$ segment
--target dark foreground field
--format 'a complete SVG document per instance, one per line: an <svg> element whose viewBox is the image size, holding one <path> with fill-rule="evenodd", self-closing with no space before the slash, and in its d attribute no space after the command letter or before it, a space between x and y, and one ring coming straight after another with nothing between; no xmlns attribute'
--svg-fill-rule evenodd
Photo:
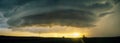
<svg viewBox="0 0 120 43"><path fill-rule="evenodd" d="M18 37L4 36L0 36L0 43L120 43L120 37L101 37L87 38L44 38L40 37L42 38L38 37Z"/></svg>

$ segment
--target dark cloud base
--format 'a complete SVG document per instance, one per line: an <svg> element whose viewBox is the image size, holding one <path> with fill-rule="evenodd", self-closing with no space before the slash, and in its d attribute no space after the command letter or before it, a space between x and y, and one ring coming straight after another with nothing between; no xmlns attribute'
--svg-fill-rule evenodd
<svg viewBox="0 0 120 43"><path fill-rule="evenodd" d="M81 11L77 10L79 11L75 10L60 10L56 11L48 12L41 14L36 14L30 15L23 17L16 21L18 22L22 22L18 20L23 20L24 22L22 24L18 25L18 23L13 22L9 21L11 22L7 22L11 25L25 26L26 25L37 25L35 24L39 25L37 24L42 25L48 25L48 26L52 24L56 25L67 26L80 27L91 27L95 26L91 23L96 20L92 17L96 17L94 16L96 15L90 12L85 11Z"/></svg>

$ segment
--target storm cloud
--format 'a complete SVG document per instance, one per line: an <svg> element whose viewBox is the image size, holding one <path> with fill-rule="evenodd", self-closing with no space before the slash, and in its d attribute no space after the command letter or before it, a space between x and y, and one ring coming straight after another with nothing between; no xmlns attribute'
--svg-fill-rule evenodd
<svg viewBox="0 0 120 43"><path fill-rule="evenodd" d="M34 1L28 2L16 8L14 12L11 13L13 14L9 17L10 19L8 20L8 24L11 26L18 26L33 25L37 24L44 25L42 24L46 25L50 25L53 24L57 25L66 26L81 27L93 27L95 26L94 23L100 14L104 11L105 11L109 10L113 8L113 3L110 2L105 0L88 0L90 1L84 0L73 0L75 1L71 0L67 1L68 0L53 0L49 2L48 0L41 0L37 1L38 0ZM96 13L97 12L99 13Z"/></svg>
<svg viewBox="0 0 120 43"><path fill-rule="evenodd" d="M114 29L111 29L111 28L115 28L115 31L117 30L119 30L118 28L119 28L119 26L118 27L116 27L116 24L118 24L119 25L119 23L117 22L114 24L115 26L113 26L113 24L111 24L111 28L110 29L111 29L111 31L107 33L107 32L104 31L105 28L107 31L109 28L108 27L110 27L110 25L104 26L102 26L107 24L107 21L104 20L107 20L110 21L113 20L113 18L112 18L113 16L117 16L119 18L118 15L120 14L118 12L120 11L118 9L119 8L119 1L118 0L12 0L12 1L11 0L0 0L0 17L1 19L0 19L0 26L2 29L3 27L8 28L8 27L19 27L19 26L22 27L23 26L24 27L24 26L33 26L33 25L48 26L51 27L52 25L68 26L69 27L70 26L70 27L78 27L79 28L79 30L82 30L83 27L88 28L89 27L93 29L88 29L91 30L92 32L91 32L94 35L94 34L97 34L100 33L99 36L105 36L102 33L104 33L107 34L108 37L109 35L114 35L109 33L114 33L115 36L115 33L119 34L117 32L119 31L116 32L112 31L112 30L114 30ZM54 28L54 29L48 29L48 28L36 28L36 29L30 28L30 29L24 29L24 28L11 28L12 29L12 31L29 31L29 32L38 33L40 32L40 33L48 33L48 32L63 32L63 30L66 30L67 31L67 30L72 30L72 29L65 29L65 28ZM111 16L108 18L107 19L104 19L102 20L103 21L105 22L105 24L102 24L102 22L100 22L102 18L105 18L109 16ZM113 22L110 22L108 23L109 24L109 23L113 23L114 21L120 21L118 19L114 17L114 21ZM98 25L98 24L100 24ZM101 29L101 28L103 28ZM117 13L117 14L116 14ZM97 30L98 29L98 30ZM97 31L97 32L96 32ZM95 33L96 32L96 33ZM108 35L109 34L109 35ZM91 36L92 36L92 35ZM97 36L97 35L96 36Z"/></svg>

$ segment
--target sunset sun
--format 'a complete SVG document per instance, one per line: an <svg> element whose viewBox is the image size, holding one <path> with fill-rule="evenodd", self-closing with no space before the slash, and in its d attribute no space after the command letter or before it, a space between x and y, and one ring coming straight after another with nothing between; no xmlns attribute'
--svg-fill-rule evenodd
<svg viewBox="0 0 120 43"><path fill-rule="evenodd" d="M73 35L72 33L73 37L80 37L81 36L80 33L73 33Z"/></svg>

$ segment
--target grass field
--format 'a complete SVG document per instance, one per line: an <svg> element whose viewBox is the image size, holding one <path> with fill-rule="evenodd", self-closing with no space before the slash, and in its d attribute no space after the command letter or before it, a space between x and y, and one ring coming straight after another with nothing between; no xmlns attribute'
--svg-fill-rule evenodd
<svg viewBox="0 0 120 43"><path fill-rule="evenodd" d="M19 37L5 36L0 36L0 42L5 43L120 43L120 37L98 37L84 38L54 38L50 37L52 38L48 37L50 38L38 37Z"/></svg>

